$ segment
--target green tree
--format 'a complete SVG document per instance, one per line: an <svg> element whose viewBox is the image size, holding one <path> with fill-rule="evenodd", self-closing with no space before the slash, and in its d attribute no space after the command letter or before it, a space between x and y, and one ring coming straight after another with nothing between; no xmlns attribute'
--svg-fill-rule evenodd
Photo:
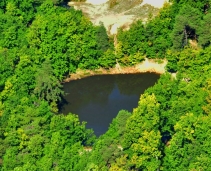
<svg viewBox="0 0 211 171"><path fill-rule="evenodd" d="M2 91L5 85L5 83L8 77L11 77L9 76L13 75L15 66L16 57L15 53L11 53L13 52L5 48L0 48L0 64L1 62L0 71L0 92Z"/></svg>
<svg viewBox="0 0 211 171"><path fill-rule="evenodd" d="M142 21L137 21L131 25L130 30L126 31L123 31L121 28L119 31L117 37L118 42L121 42L122 48L121 48L123 53L127 56L132 55L138 52L144 52L145 48L145 38L146 40L145 33L145 29L143 24Z"/></svg>
<svg viewBox="0 0 211 171"><path fill-rule="evenodd" d="M112 164L114 164L116 159L120 157L123 154L122 141L121 137L124 136L125 132L126 121L131 115L132 114L127 111L123 110L121 110L118 114L116 118L113 119L111 124L110 125L108 131L97 140L94 145L92 149L91 155L87 164L87 168L91 167L90 164L94 166L98 166L98 169L103 170L103 169L108 170Z"/></svg>
<svg viewBox="0 0 211 171"><path fill-rule="evenodd" d="M204 47L206 47L210 45L211 39L211 14L206 14L208 15L205 15L201 23L199 30L199 44Z"/></svg>
<svg viewBox="0 0 211 171"><path fill-rule="evenodd" d="M56 102L61 99L60 98L63 93L62 89L61 91L62 86L53 74L53 70L51 66L51 64L49 60L47 60L43 62L40 69L38 69L38 70L35 77L36 83L35 87L34 92L40 100L46 100L49 102Z"/></svg>
<svg viewBox="0 0 211 171"><path fill-rule="evenodd" d="M98 48L97 50L96 33L96 28L92 24L87 18L83 16L81 11L77 11L73 9L68 9L56 6L51 3L47 1L40 6L38 10L38 14L36 18L33 22L27 34L27 39L30 47L32 56L34 56L34 60L37 63L42 63L44 58L50 59L51 61L55 76L61 80L67 75L72 72L75 72L77 68L90 69L97 68L98 64L98 59L100 55ZM54 22L50 22L52 18L54 18Z"/></svg>
<svg viewBox="0 0 211 171"><path fill-rule="evenodd" d="M103 53L101 57L99 59L99 65L103 67L104 68L112 68L116 63L116 56L113 50L109 49L107 51Z"/></svg>
<svg viewBox="0 0 211 171"><path fill-rule="evenodd" d="M165 58L166 51L172 46L172 41L170 36L171 32L172 32L175 14L172 14L172 8L170 4L166 3L163 7L164 8L160 9L159 14L152 19L147 22L146 24L145 33L146 37L145 46L145 53L148 58Z"/></svg>
<svg viewBox="0 0 211 171"><path fill-rule="evenodd" d="M97 44L98 48L97 46L98 50L99 50L103 52L107 51L110 46L109 43L109 38L107 34L106 29L102 21L101 23L100 21L99 26L97 26L96 34Z"/></svg>
<svg viewBox="0 0 211 171"><path fill-rule="evenodd" d="M135 108L132 115L127 121L126 128L126 132L124 136L124 143L123 148L124 146L125 151L128 155L128 164L130 168L134 168L142 170L158 170L161 164L160 160L161 156L161 135L159 129L160 122L159 113L159 104L156 99L155 95L144 94L141 97L137 108Z"/></svg>
<svg viewBox="0 0 211 171"><path fill-rule="evenodd" d="M180 49L188 45L188 43L189 39L193 40L197 40L198 38L198 30L199 28L198 23L200 23L200 19L201 15L198 9L191 7L193 6L188 5L184 5L181 9L175 20L175 23L174 28L172 33L173 47L175 49Z"/></svg>
<svg viewBox="0 0 211 171"><path fill-rule="evenodd" d="M165 149L165 155L164 159L163 170L185 170L183 171L190 170L208 170L211 166L211 162L210 158L211 152L209 147L210 145L210 116L205 116L201 115L197 117L191 113L189 113L181 117L180 121L176 123L174 127L176 132L168 144L169 144Z"/></svg>

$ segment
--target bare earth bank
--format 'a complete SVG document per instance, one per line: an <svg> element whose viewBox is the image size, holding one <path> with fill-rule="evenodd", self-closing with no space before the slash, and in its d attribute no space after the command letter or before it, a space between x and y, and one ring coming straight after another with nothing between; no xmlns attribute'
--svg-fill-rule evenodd
<svg viewBox="0 0 211 171"><path fill-rule="evenodd" d="M154 60L146 59L143 62L134 66L124 67L119 67L117 64L115 68L105 69L101 68L96 70L77 70L76 73L72 74L70 74L70 77L65 79L64 82L68 82L72 80L75 80L91 76L95 75L114 74L126 74L151 72L159 74L162 74L166 72L165 69L166 63L167 65L167 60L160 61L163 63L159 63Z"/></svg>

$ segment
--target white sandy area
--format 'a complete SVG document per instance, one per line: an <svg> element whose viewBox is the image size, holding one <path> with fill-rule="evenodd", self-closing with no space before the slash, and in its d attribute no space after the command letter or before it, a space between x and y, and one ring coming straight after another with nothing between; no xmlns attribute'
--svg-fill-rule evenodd
<svg viewBox="0 0 211 171"><path fill-rule="evenodd" d="M85 2L93 5L93 6L88 8L88 10L84 8L83 11L88 13L92 22L96 25L98 25L100 21L104 23L105 28L107 29L108 33L112 35L117 34L118 27L119 28L123 26L126 26L126 28L129 28L130 24L134 22L137 18L136 16L132 15L126 15L124 14L125 12L119 14L111 13L107 13L108 4L105 3L109 1L110 0L88 0ZM151 5L157 8L161 8L165 2L166 0L143 0L143 3L140 4L141 6L147 4ZM144 18L143 21L145 20Z"/></svg>
<svg viewBox="0 0 211 171"><path fill-rule="evenodd" d="M73 5L75 9L79 10L80 9L81 10L88 15L93 24L97 25L101 22L103 22L105 27L110 35L114 35L117 34L118 28L124 26L125 29L128 29L133 22L139 18L140 17L138 17L134 15L125 15L125 12L119 13L119 14L108 10L108 3L106 3L110 0L86 0L86 3L82 3L80 4L73 2L69 2L70 7L71 6ZM167 0L143 0L143 3L139 4L142 6L142 5L149 4L160 9ZM143 21L147 20L147 18L142 18Z"/></svg>
<svg viewBox="0 0 211 171"><path fill-rule="evenodd" d="M148 4L157 8L161 8L163 5L167 0L143 0L143 3L140 5L143 5Z"/></svg>
<svg viewBox="0 0 211 171"><path fill-rule="evenodd" d="M140 64L136 65L136 69L140 72L142 73L143 72L153 72L161 74L165 73L165 67L167 63L166 59L165 61L164 59L163 63L159 64L159 63L152 61L154 60L145 59L145 61L144 61Z"/></svg>
<svg viewBox="0 0 211 171"><path fill-rule="evenodd" d="M112 15L108 15L102 16L93 20L96 25L101 21L103 22L105 27L109 32L112 36L112 34L117 34L117 29L122 26L124 26L122 25L128 26L135 20L135 16L134 15L130 15L114 14L110 14ZM111 26L110 29L109 31L109 26Z"/></svg>
<svg viewBox="0 0 211 171"><path fill-rule="evenodd" d="M86 0L86 2L94 5L99 5L107 2L109 0Z"/></svg>
<svg viewBox="0 0 211 171"><path fill-rule="evenodd" d="M143 0L143 3L140 5L143 5L148 4L157 8L161 8L163 5L167 0ZM99 5L107 2L110 0L86 0L86 2L94 5Z"/></svg>

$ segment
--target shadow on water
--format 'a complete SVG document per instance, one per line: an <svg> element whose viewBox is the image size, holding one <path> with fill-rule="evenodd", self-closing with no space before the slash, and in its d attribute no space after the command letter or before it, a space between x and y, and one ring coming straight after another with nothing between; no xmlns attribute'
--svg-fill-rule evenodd
<svg viewBox="0 0 211 171"><path fill-rule="evenodd" d="M115 118L119 111L119 110L123 109L132 112L133 108L137 107L140 96L147 88L155 84L160 76L157 74L147 73L142 74L129 74L107 75L103 75L93 76L78 80L75 80L64 84L64 89L65 95L63 100L60 106L61 112L65 114L70 113L78 114L80 121L86 121L87 123L86 127L94 130L96 135L98 136L106 132L113 118Z"/></svg>
<svg viewBox="0 0 211 171"><path fill-rule="evenodd" d="M67 100L66 101L65 96L67 95L65 92L64 96L61 96L61 99L59 103L58 104L59 113L63 112L62 111L63 106L68 105L69 104Z"/></svg>

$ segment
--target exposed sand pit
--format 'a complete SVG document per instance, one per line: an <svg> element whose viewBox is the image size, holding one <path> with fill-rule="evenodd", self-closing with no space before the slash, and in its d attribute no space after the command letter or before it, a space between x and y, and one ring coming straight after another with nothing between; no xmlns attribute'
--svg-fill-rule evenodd
<svg viewBox="0 0 211 171"><path fill-rule="evenodd" d="M74 6L75 9L80 10L81 10L89 17L93 24L97 25L101 22L103 22L105 27L106 28L108 33L112 35L117 34L117 32L118 28L123 27L128 29L133 22L139 19L140 19L144 22L147 20L149 11L153 9L153 7L146 7L146 4L148 4L155 7L154 9L161 8L165 2L167 0L143 0L143 2L134 6L129 9L127 7L133 0L127 2L123 0L121 1L117 1L119 2L118 6L121 6L121 12L120 12L115 8L110 9L108 3L109 0L88 0L84 3L70 2L69 3L70 6ZM138 11L137 10L144 14L140 14L136 13ZM154 10L155 15L156 11L157 10ZM135 10L136 12L131 12Z"/></svg>

